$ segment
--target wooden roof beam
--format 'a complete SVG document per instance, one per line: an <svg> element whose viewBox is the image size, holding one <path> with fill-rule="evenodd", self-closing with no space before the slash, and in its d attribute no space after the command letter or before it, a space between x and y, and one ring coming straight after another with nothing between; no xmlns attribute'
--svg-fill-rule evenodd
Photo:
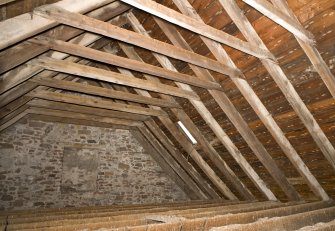
<svg viewBox="0 0 335 231"><path fill-rule="evenodd" d="M85 114L89 114L106 117L115 118L128 119L126 120L144 121L150 119L150 116L120 111L106 109L100 108L96 108L68 103L59 102L55 101L51 101L42 99L33 99L26 103L27 107L28 106L58 110L68 111L81 113Z"/></svg>
<svg viewBox="0 0 335 231"><path fill-rule="evenodd" d="M296 38L298 42L311 62L314 67L314 68L318 73L327 87L333 98L335 99L335 77L332 73L314 44L305 41L296 36ZM274 1L272 0L273 5L279 10L281 10L283 13L288 15L293 20L300 25L300 23L290 8L285 0L276 0Z"/></svg>
<svg viewBox="0 0 335 231"><path fill-rule="evenodd" d="M287 194L290 195L290 193L295 191L286 179L285 175L281 171L263 145L249 127L243 118L231 102L229 98L222 92L212 91L210 90L209 92L229 119L233 124L249 146L261 162L266 168L270 174ZM172 26L159 19L155 19L158 24L165 33L168 38L177 46L192 50L188 44L182 37L176 29ZM196 74L199 78L208 79L213 79L213 76L206 70L193 66L190 67ZM297 193L294 193L296 197L291 198L298 199ZM257 187L265 194L264 189ZM239 158L237 154L234 158Z"/></svg>
<svg viewBox="0 0 335 231"><path fill-rule="evenodd" d="M126 76L115 72L103 70L103 69L92 67L71 62L60 60L48 58L44 57L44 58L35 59L31 61L31 64L50 70L61 72L69 74L76 75L92 79L104 81L123 85L152 91L175 96L193 99L198 99L199 97L191 91L182 90L172 86L164 84L160 84L154 83L150 81L139 79L138 78L129 80Z"/></svg>
<svg viewBox="0 0 335 231"><path fill-rule="evenodd" d="M217 175L204 160L201 156L192 146L193 146L181 133L176 126L169 117L164 117L159 116L158 118L169 130L173 135L177 136L176 140L198 165L218 189L221 193L231 200L236 200L238 199L231 191L226 185ZM136 92L142 95L149 96L150 94L146 91L141 90ZM127 70L123 69L122 73L126 74L133 77L132 73ZM153 109L158 110L162 110L158 107L154 106L149 106ZM127 91L127 89L123 87L117 86L123 90ZM131 106L135 103L130 103Z"/></svg>
<svg viewBox="0 0 335 231"><path fill-rule="evenodd" d="M320 198L326 200L329 198L327 194L323 189L316 179L309 170L303 161L284 134L264 105L249 84L245 79L241 79L233 78L232 80L245 98L249 103L264 124L270 132L285 154L292 163L296 168L299 173L303 176L306 182L315 194ZM236 68L236 66L232 60L225 51L220 44L201 36L200 37L210 50L217 60L228 64ZM201 20L200 16L199 16L190 4L186 1L182 1L174 0L174 2L181 11L182 12L189 15L198 20ZM238 117L231 117L235 120ZM239 125L243 125L242 121ZM221 105L219 100L218 102L220 106Z"/></svg>
<svg viewBox="0 0 335 231"><path fill-rule="evenodd" d="M75 112L66 111L42 108L31 107L25 111L27 113L54 116L61 117L77 119L88 120L98 122L114 124L118 125L133 126L137 127L140 126L144 126L143 122L141 121L137 121L118 118L114 118L98 116L90 114L86 114Z"/></svg>
<svg viewBox="0 0 335 231"><path fill-rule="evenodd" d="M100 96L113 99L118 99L135 102L150 105L154 105L164 107L181 107L177 103L173 103L169 101L163 99L141 96L134 94L120 91L116 91L111 89L107 89L102 87L93 86L85 84L78 83L70 81L54 79L52 78L34 78L28 81L41 85L49 87L54 88L65 90L75 91L77 92L84 93L92 95Z"/></svg>
<svg viewBox="0 0 335 231"><path fill-rule="evenodd" d="M90 48L69 43L44 37L33 41L36 43L48 46L52 49L72 55L77 56L121 67L128 69L153 75L175 81L186 83L191 85L208 89L213 89L222 90L221 85L212 81L201 80L197 80L195 77L185 74L173 72L160 67L129 59L125 58L115 55Z"/></svg>
<svg viewBox="0 0 335 231"><path fill-rule="evenodd" d="M235 145L206 107L201 101L195 100L190 100L191 103L213 131L218 138L226 148L239 164L244 171L250 178L264 195L270 200L275 200L277 199L270 189L266 186L265 182L261 179L241 153ZM133 13L128 13L127 16L134 30L147 36L151 36L148 33L139 22ZM153 54L163 67L175 71L177 71L168 58L159 54L153 53ZM178 86L183 89L190 89L189 86L181 83L177 83ZM126 53L130 58L131 52Z"/></svg>
<svg viewBox="0 0 335 231"><path fill-rule="evenodd" d="M315 44L314 36L308 31L299 23L288 15L280 10L280 9L274 6L269 2L265 0L241 0L263 14L271 20L275 22L283 27L292 33L296 36L303 41L311 44Z"/></svg>
<svg viewBox="0 0 335 231"><path fill-rule="evenodd" d="M244 199L250 200L254 200L255 198L242 182L241 182L235 174L220 156L215 150L207 141L190 118L188 116L182 109L175 109L177 110L171 109L172 113L174 113L176 117L180 119L185 126L187 126L190 131L196 138L202 148L206 153L213 163L218 167L219 171L223 173L226 178L231 182ZM131 48L124 44L118 43L124 53L130 58L136 60L143 62L140 56L136 53L135 49ZM159 82L159 79L148 75L143 75L146 79ZM174 98L167 95L161 95L161 97L170 101L175 102ZM147 92L141 91L137 94L145 95L149 97L151 95ZM126 74L131 75L130 71L119 69L120 72Z"/></svg>
<svg viewBox="0 0 335 231"><path fill-rule="evenodd" d="M29 107L4 123L0 125L0 132L12 125L19 120L28 114L46 115L49 116L67 118L79 120L93 121L94 122L117 125L136 127L144 126L143 122L141 121L130 120L119 118L113 118L100 116L89 114L59 110L50 109L34 107Z"/></svg>
<svg viewBox="0 0 335 231"><path fill-rule="evenodd" d="M132 113L137 114L155 116L167 116L167 114L162 111L152 109L138 106L124 105L119 103L115 103L109 100L98 99L85 97L69 94L60 93L42 90L43 91L33 91L27 95L36 98L66 103L75 104L92 107L114 110Z"/></svg>
<svg viewBox="0 0 335 231"><path fill-rule="evenodd" d="M302 100L296 91L294 87L285 74L279 65L272 63L265 59L261 59L262 63L279 87L285 96L287 100L295 111L299 117L326 158L335 170L335 150L333 146L327 137L322 130L319 125ZM244 14L238 6L234 0L220 0L222 5L235 23L243 35L248 39L250 43L257 44L261 45L263 49L267 49L267 48L250 23Z"/></svg>
<svg viewBox="0 0 335 231"><path fill-rule="evenodd" d="M256 46L239 39L220 30L214 28L196 20L190 17L179 13L169 8L155 2L151 0L120 0L128 4L165 20L172 23L201 35L205 36L211 39L224 44L232 47L236 49L257 57L262 58L270 59L270 60L274 59L271 53L263 49L256 45Z"/></svg>
<svg viewBox="0 0 335 231"><path fill-rule="evenodd" d="M30 44L31 38L25 40L18 44L13 46L6 49L0 53L0 74L1 74L17 66L22 64L39 55L47 51L50 48L47 46L39 45L31 43ZM112 24L115 24L121 26L122 24L122 18L115 18L126 11L130 8L128 5L121 3L118 1L109 4L98 9L88 13L87 16L95 18L104 21L110 20ZM56 39L67 41L76 37L85 32L79 29L74 28L70 27L65 27L60 25L46 32L41 35L38 35L32 38L38 38L41 36L51 36ZM9 55L12 58L8 59Z"/></svg>
<svg viewBox="0 0 335 231"><path fill-rule="evenodd" d="M27 38L35 35L41 32L51 28L59 23L52 20L48 20L42 17L37 16L32 18L30 13L26 13L13 18L8 19L4 21L0 22L0 49L3 49L18 42ZM114 0L67 0L63 0L58 2L50 5L64 8L72 12L85 13L87 12L103 6L107 4L116 1Z"/></svg>
<svg viewBox="0 0 335 231"><path fill-rule="evenodd" d="M44 69L41 67L31 65L31 61L29 61L24 64L2 75L0 87L0 94L12 88L25 81L38 74L43 74ZM79 36L71 40L71 42L75 42L81 44L79 45L87 46L95 42L102 37L89 33L84 34ZM79 59L76 57L70 57L66 54L58 52L51 52L50 56L42 55L39 57L49 57L62 60L63 59L70 60L76 63ZM106 43L101 44L105 45Z"/></svg>
<svg viewBox="0 0 335 231"><path fill-rule="evenodd" d="M160 120L163 124L175 138L183 148L192 158L204 172L212 182L219 190L220 192L230 200L238 200L238 199L234 194L218 176L195 149L191 143L185 136L169 118L165 117L159 117Z"/></svg>
<svg viewBox="0 0 335 231"><path fill-rule="evenodd" d="M70 12L59 7L51 6L42 6L34 10L34 14L50 19L58 21L58 22L88 31L106 36L118 40L138 46L152 51L166 55L170 57L194 64L226 75L232 74L237 77L241 74L239 70L230 68L225 65L214 60L176 47L172 45L150 38L148 38L140 34L109 24L109 23L98 20L76 13Z"/></svg>

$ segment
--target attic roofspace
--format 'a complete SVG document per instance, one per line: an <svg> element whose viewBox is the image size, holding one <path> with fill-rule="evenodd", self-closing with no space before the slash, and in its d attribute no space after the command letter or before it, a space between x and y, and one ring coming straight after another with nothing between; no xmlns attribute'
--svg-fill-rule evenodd
<svg viewBox="0 0 335 231"><path fill-rule="evenodd" d="M329 201L335 198L335 0L120 0L45 0L41 1L19 0L0 0L0 194L2 198L0 209L9 210L74 206L90 206L120 204L161 203L195 200L214 200L243 203L247 201L277 201L283 203ZM61 194L58 204L37 201L37 195L52 195ZM30 191L36 179L46 182L35 192ZM183 124L197 142L192 142L179 125ZM59 163L60 170L48 163ZM59 185L53 192L49 185ZM109 183L103 184L101 178L108 179ZM35 161L42 165L36 168Z"/></svg>

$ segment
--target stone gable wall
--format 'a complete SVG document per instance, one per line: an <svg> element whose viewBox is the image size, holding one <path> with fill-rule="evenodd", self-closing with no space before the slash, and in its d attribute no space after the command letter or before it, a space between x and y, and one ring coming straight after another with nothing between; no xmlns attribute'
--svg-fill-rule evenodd
<svg viewBox="0 0 335 231"><path fill-rule="evenodd" d="M188 200L185 194L163 171L159 166L137 141L128 130L92 127L88 126L47 122L30 119L26 119L14 125L0 133L0 210L23 209L41 207L89 206L115 204L131 204Z"/></svg>

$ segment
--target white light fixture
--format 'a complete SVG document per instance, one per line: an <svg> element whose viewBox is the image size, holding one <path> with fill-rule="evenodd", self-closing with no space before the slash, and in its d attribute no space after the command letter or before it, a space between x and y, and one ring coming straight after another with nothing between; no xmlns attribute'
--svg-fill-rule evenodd
<svg viewBox="0 0 335 231"><path fill-rule="evenodd" d="M181 121L178 121L177 123L181 128L188 138L192 143L193 144L197 144L197 141L196 140L184 125Z"/></svg>

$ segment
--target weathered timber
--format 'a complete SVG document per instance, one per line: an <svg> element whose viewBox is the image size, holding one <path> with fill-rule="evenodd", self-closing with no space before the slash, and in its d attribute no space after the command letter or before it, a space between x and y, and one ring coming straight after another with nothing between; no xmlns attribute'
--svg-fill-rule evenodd
<svg viewBox="0 0 335 231"><path fill-rule="evenodd" d="M174 95L174 96L198 99L198 97L195 93L164 84L159 84L149 81L136 78L130 80L125 76L118 73L97 68L65 61L47 58L39 58L31 61L33 65L39 66L50 70L62 72L69 74L77 75L88 78L109 82L147 90L158 92L160 93Z"/></svg>
<svg viewBox="0 0 335 231"><path fill-rule="evenodd" d="M240 72L234 69L228 68L223 64L203 56L181 49L169 44L161 42L152 38L148 38L140 34L112 25L108 23L85 16L67 11L59 7L51 6L45 6L35 9L34 13L43 17L55 20L62 23L85 30L89 31L109 37L147 49L156 52L187 62L204 67L223 74L234 74L234 76L239 76Z"/></svg>

